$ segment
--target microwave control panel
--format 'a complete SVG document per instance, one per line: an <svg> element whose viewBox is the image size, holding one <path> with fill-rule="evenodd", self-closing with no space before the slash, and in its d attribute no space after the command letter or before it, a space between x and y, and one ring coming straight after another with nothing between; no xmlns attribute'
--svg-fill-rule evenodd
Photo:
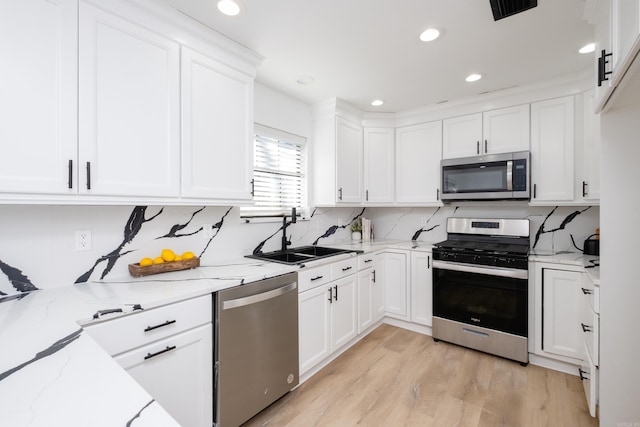
<svg viewBox="0 0 640 427"><path fill-rule="evenodd" d="M513 162L513 172L512 179L513 191L527 191L527 163L526 159L514 159Z"/></svg>

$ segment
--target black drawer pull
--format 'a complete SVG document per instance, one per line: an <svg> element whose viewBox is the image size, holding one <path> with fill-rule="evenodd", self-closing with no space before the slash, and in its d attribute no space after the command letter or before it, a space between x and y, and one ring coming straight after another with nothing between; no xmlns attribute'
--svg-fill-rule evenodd
<svg viewBox="0 0 640 427"><path fill-rule="evenodd" d="M583 294L588 295L594 294L593 293L593 291L589 289L581 288L583 293Z"/></svg>
<svg viewBox="0 0 640 427"><path fill-rule="evenodd" d="M146 332L153 330L170 325L177 322L175 321L177 320L167 320L167 321L161 324L153 326L149 326L143 330Z"/></svg>
<svg viewBox="0 0 640 427"><path fill-rule="evenodd" d="M586 376L587 372L582 370L583 369L579 368L579 374L580 378L582 381L587 380L589 380L589 377Z"/></svg>
<svg viewBox="0 0 640 427"><path fill-rule="evenodd" d="M353 268L350 266L348 267L342 268L343 273L345 271L347 271Z"/></svg>
<svg viewBox="0 0 640 427"><path fill-rule="evenodd" d="M593 327L592 327L588 325L583 324L585 323L581 323L581 325L583 332L593 332Z"/></svg>
<svg viewBox="0 0 640 427"><path fill-rule="evenodd" d="M86 168L87 180L86 185L88 190L91 190L91 166L90 162L86 162Z"/></svg>
<svg viewBox="0 0 640 427"><path fill-rule="evenodd" d="M329 295L328 301L331 303L333 302L333 297L332 288L330 288L328 289Z"/></svg>
<svg viewBox="0 0 640 427"><path fill-rule="evenodd" d="M321 275L310 279L310 281L315 281L323 278L323 276Z"/></svg>
<svg viewBox="0 0 640 427"><path fill-rule="evenodd" d="M364 263L369 263L373 261L373 259L368 259L364 260Z"/></svg>
<svg viewBox="0 0 640 427"><path fill-rule="evenodd" d="M373 274L372 281L374 284L376 281L376 272L374 269L372 273Z"/></svg>
<svg viewBox="0 0 640 427"><path fill-rule="evenodd" d="M165 349L152 354L153 353L148 353L144 358L144 360L146 360L157 356L175 349L178 348L174 345L175 346L167 346Z"/></svg>
<svg viewBox="0 0 640 427"><path fill-rule="evenodd" d="M73 188L73 164L73 160L70 159L68 162L68 188L71 189Z"/></svg>
<svg viewBox="0 0 640 427"><path fill-rule="evenodd" d="M338 287L336 284L334 287L335 292L335 296L334 297L336 302L338 299Z"/></svg>

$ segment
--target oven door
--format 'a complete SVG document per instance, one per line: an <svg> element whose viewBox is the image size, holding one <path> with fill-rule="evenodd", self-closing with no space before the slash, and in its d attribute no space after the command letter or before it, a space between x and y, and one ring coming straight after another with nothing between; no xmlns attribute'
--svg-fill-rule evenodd
<svg viewBox="0 0 640 427"><path fill-rule="evenodd" d="M504 332L524 337L528 336L528 270L523 270L480 266L442 261L433 261L433 315L441 318Z"/></svg>

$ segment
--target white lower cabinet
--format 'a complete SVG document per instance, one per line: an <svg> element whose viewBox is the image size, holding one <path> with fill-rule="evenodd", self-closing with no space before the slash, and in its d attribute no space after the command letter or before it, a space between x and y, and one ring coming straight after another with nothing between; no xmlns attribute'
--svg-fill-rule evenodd
<svg viewBox="0 0 640 427"><path fill-rule="evenodd" d="M299 353L300 375L308 371L334 352L357 336L358 330L358 289L356 269L356 258L346 263L337 263L333 265L340 268L328 269L323 267L307 270L299 276L299 290L307 289L299 293ZM341 271L349 274L334 281L327 281L328 275L337 276ZM320 283L316 286L312 285L314 279Z"/></svg>
<svg viewBox="0 0 640 427"><path fill-rule="evenodd" d="M594 418L596 415L596 407L598 403L599 373L599 337L600 333L599 296L599 286L593 284L590 279L585 279L584 283L581 290L582 296L580 300L581 307L580 328L584 348L582 361L582 365L579 369L579 374L582 381L590 413Z"/></svg>
<svg viewBox="0 0 640 427"><path fill-rule="evenodd" d="M420 324L432 327L432 299L433 301L432 288L433 279L432 272L432 252L411 251L411 276L410 280L411 286L411 322Z"/></svg>
<svg viewBox="0 0 640 427"><path fill-rule="evenodd" d="M211 294L195 298L86 326L85 331L113 357L181 426L188 427L212 426L213 420L213 354L212 299Z"/></svg>
<svg viewBox="0 0 640 427"><path fill-rule="evenodd" d="M543 270L542 308L543 330L542 348L544 352L575 359L575 363L579 363L583 356L583 347L582 334L580 328L581 300L583 272L548 269Z"/></svg>
<svg viewBox="0 0 640 427"><path fill-rule="evenodd" d="M367 254L359 256L359 266L361 263L363 268L358 271L358 334L363 332L372 325L384 317L384 288L382 282L377 279L377 268L380 257L379 255L372 255Z"/></svg>
<svg viewBox="0 0 640 427"><path fill-rule="evenodd" d="M408 273L409 251L399 250L385 251L380 264L380 275L384 284L385 306L385 315L402 320L410 320L408 282Z"/></svg>
<svg viewBox="0 0 640 427"><path fill-rule="evenodd" d="M204 427L212 425L213 409L213 393L212 382L213 376L212 325L208 324L125 353L113 358L182 426Z"/></svg>

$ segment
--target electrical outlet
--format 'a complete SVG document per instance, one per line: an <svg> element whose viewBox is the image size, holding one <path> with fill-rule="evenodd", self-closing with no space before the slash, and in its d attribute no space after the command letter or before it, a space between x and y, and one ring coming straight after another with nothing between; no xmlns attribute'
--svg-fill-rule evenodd
<svg viewBox="0 0 640 427"><path fill-rule="evenodd" d="M91 230L77 230L75 233L75 251L86 251L91 250Z"/></svg>
<svg viewBox="0 0 640 427"><path fill-rule="evenodd" d="M203 224L202 228L203 228L204 233L205 237L210 238L211 238L214 236L213 225L211 224Z"/></svg>

